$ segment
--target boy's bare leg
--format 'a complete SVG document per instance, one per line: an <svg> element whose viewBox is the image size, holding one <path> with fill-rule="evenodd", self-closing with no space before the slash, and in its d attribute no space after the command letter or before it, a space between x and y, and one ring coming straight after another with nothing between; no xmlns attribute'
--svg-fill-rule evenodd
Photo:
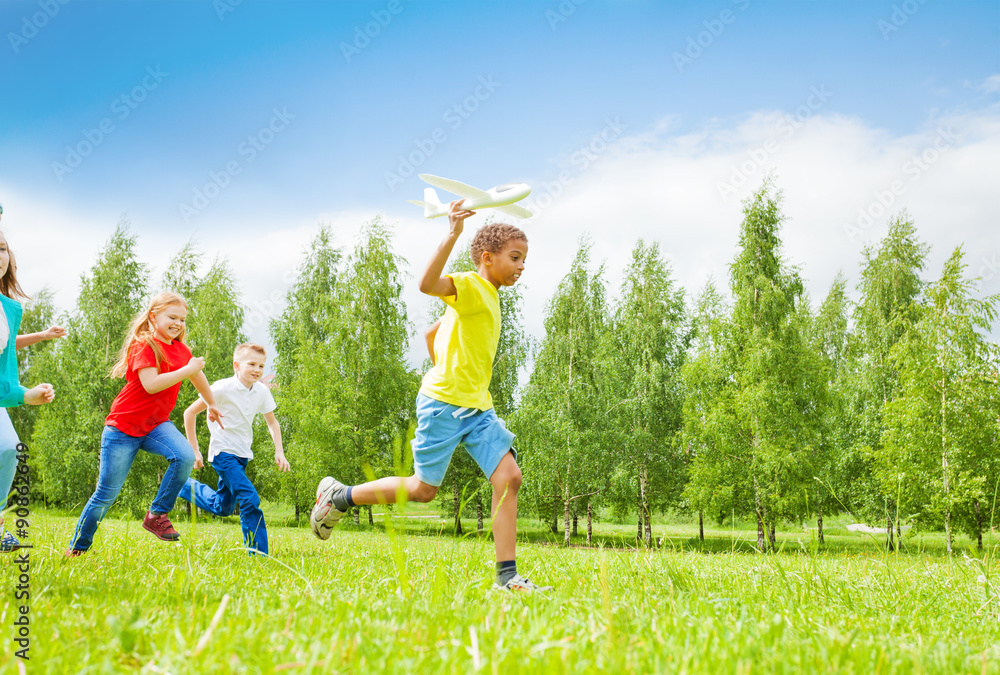
<svg viewBox="0 0 1000 675"><path fill-rule="evenodd" d="M425 502L431 501L438 491L437 487L422 482L415 476L408 477L388 477L355 486L351 490L351 500L356 505L369 505L394 503L410 501Z"/></svg>
<svg viewBox="0 0 1000 675"><path fill-rule="evenodd" d="M522 479L521 471L512 453L508 452L490 478L493 489L492 509L493 523L493 535L495 544L496 558L498 562L515 560L516 546L517 495Z"/></svg>

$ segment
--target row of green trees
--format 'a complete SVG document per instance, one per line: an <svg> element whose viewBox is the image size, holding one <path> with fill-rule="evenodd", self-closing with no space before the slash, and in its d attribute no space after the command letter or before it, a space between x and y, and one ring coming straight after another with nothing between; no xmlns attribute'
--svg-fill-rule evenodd
<svg viewBox="0 0 1000 675"><path fill-rule="evenodd" d="M1000 416L996 347L989 339L998 297L979 298L958 247L935 282L923 279L928 251L905 212L894 218L883 241L864 250L856 303L849 299L846 279L839 275L818 308L808 298L801 275L781 254L781 196L769 181L744 205L738 252L730 267L728 294L711 281L692 297L679 287L657 244L638 241L619 288L610 290L603 265L591 263L593 244L581 238L573 264L546 306L544 337L532 342L521 325L521 287L501 291L503 326L491 390L498 413L518 436L517 449L526 478L520 503L569 539L586 517L588 540L596 510L637 518L637 537L653 545L652 513L681 508L716 521L750 516L758 523L758 549L774 548L776 523L816 521L821 542L824 515L848 512L859 520L885 526L890 549L906 525L945 528L950 551L954 531L964 530L977 539L992 519L1000 472L995 451ZM294 504L297 513L311 506L315 485L326 474L354 484L375 475L409 472L414 397L422 374L406 365L405 351L413 332L402 297L404 260L393 251L391 229L378 217L365 225L349 253L335 246L330 228L323 226L306 251L282 314L271 321L279 413L293 472L280 474L269 460L271 443L261 428L251 472L264 498ZM48 407L12 411L17 430L31 442L35 493L48 503L78 509L94 489L102 421L122 383L106 377L129 320L154 290L175 290L190 299L189 342L212 380L231 375L231 348L242 340L246 309L226 260L207 262L191 243L181 249L157 284L135 254L136 238L123 221L82 283L75 310L57 318L49 291L40 292L26 310L24 331L40 330L58 318L70 328L68 338L31 347L21 360L22 381L54 383L59 401ZM461 516L476 513L481 528L490 488L466 454L458 451L440 495L461 531ZM140 453L120 502L141 514L163 471L162 459ZM197 396L187 383L174 416ZM466 256L456 256L452 271L472 269ZM196 477L213 483L211 468ZM527 385L517 386L529 363Z"/></svg>

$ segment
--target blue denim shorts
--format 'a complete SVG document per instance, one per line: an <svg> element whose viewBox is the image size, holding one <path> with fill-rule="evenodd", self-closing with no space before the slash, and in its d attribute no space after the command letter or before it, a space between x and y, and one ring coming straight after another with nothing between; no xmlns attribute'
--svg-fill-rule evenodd
<svg viewBox="0 0 1000 675"><path fill-rule="evenodd" d="M483 411L455 406L419 394L416 403L418 425L412 444L415 474L420 481L433 486L441 486L452 456L457 446L462 443L466 450L488 478L493 474L508 451L513 452L516 460L516 452L512 446L515 435L509 431L493 409Z"/></svg>

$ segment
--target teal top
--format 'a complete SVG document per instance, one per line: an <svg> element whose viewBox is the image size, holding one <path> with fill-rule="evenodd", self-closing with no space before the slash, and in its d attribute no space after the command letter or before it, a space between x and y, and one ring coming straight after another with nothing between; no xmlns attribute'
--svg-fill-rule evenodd
<svg viewBox="0 0 1000 675"><path fill-rule="evenodd" d="M9 327L9 334L6 346L0 356L0 407L15 407L24 404L24 395L27 389L20 385L16 349L16 341L21 322L23 311L22 303L0 294L0 304L2 304L4 316L0 320L6 320Z"/></svg>

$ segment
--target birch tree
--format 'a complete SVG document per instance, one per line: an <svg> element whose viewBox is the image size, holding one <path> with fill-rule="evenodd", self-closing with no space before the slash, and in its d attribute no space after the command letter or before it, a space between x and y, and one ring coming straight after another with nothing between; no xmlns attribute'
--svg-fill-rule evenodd
<svg viewBox="0 0 1000 675"><path fill-rule="evenodd" d="M535 359L535 366L512 425L520 440L526 479L522 493L542 514L546 504L558 503L562 507L565 543L569 543L573 502L597 492L607 479L606 452L600 441L599 426L606 401L601 376L601 346L608 323L603 265L593 271L589 270L591 242L582 239L570 271L564 278L546 307L545 336Z"/></svg>
<svg viewBox="0 0 1000 675"><path fill-rule="evenodd" d="M941 278L926 290L925 303L918 319L891 349L890 360L899 376L898 396L887 403L884 412L886 427L884 450L876 457L877 476L888 493L899 483L904 494L916 492L918 500L929 490L929 508L943 520L948 554L952 553L955 517L963 505L974 515L974 532L982 533L982 503L987 495L986 477L995 461L991 452L998 432L997 346L988 339L1000 295L974 299L975 280L965 277L964 254L959 246L945 264Z"/></svg>
<svg viewBox="0 0 1000 675"><path fill-rule="evenodd" d="M676 436L680 430L684 391L680 373L690 336L685 321L684 293L675 284L656 244L647 245L640 239L633 251L612 325L606 370L609 390L608 442L614 454L613 463L625 467L625 474L637 488L637 499L642 537L647 546L652 545L651 516L653 506L664 507L677 504L684 481L684 466Z"/></svg>

